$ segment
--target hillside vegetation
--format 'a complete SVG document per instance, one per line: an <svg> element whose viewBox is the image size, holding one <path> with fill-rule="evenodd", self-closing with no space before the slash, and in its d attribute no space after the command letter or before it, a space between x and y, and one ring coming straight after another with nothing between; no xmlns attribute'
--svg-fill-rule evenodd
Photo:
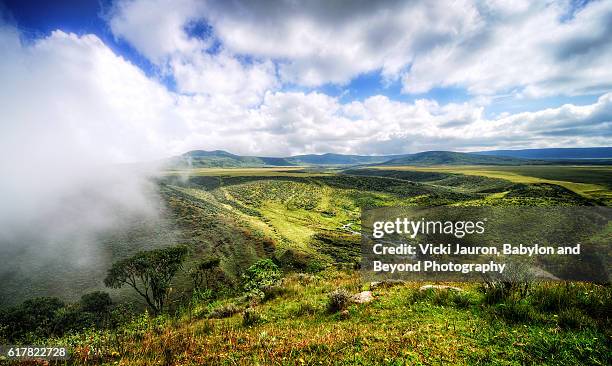
<svg viewBox="0 0 612 366"><path fill-rule="evenodd" d="M429 168L384 166L341 170L305 170L301 168L196 169L171 172L157 182L165 206L164 226L173 230L172 240L156 246L162 247L180 244L189 252L168 289L168 300L161 314L142 313L146 305L128 289L72 288L76 296L95 289L111 292L112 304L101 294L70 303L52 299L36 300L0 310L0 343L56 344L69 346L74 351L72 363L164 365L230 364L305 364L368 365L389 364L610 364L612 352L610 315L612 292L607 285L543 283L529 286L491 287L478 284L448 283L463 290L420 290L421 283L398 283L378 287L363 282L360 273L360 214L363 207L439 205L492 206L578 206L603 204L601 200L572 189L596 181L600 190L608 189L595 172L570 177L576 170L534 171L563 181L535 177L487 167L484 171L445 167ZM138 230L113 239L112 263L136 253L130 245ZM18 333L7 331L42 304L47 304L36 316L48 327L20 328ZM354 304L351 295L372 289L373 302ZM93 272L99 283L106 274ZM92 297L104 306L90 306ZM63 287L69 287L72 279L67 275ZM520 181L517 176L535 180ZM565 186L556 182L578 184Z"/></svg>

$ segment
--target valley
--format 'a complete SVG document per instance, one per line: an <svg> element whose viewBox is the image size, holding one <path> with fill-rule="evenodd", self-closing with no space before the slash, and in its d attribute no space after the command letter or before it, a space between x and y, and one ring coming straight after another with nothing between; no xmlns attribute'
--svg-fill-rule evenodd
<svg viewBox="0 0 612 366"><path fill-rule="evenodd" d="M122 361L138 364L165 364L170 351L172 363L192 362L237 364L266 363L331 363L323 360L340 359L336 364L394 364L400 360L426 363L433 359L455 364L502 362L517 363L548 362L555 359L554 344L563 343L568 351L560 358L568 362L605 363L609 358L610 319L604 313L612 298L610 287L591 284L572 284L570 288L554 284L533 285L522 301L514 291L496 300L478 284L450 283L463 289L461 293L420 290L417 282L375 290L360 278L360 213L363 208L398 206L580 206L610 205L610 167L545 166L534 169L530 166L319 166L168 169L155 181L163 213L156 222L141 222L124 232L99 238L101 264L55 275L58 266L31 270L26 278L2 274L4 306L12 306L34 296L56 296L65 301L77 301L82 294L97 290L108 292L115 302L135 304L136 313L118 328L102 330L91 329L51 337L44 342L72 345L79 361L87 359L86 349L98 349L95 363ZM162 248L176 245L186 246L190 254L172 282L166 313L158 316L140 315L147 306L130 288L108 289L101 283L110 264L143 249ZM251 264L268 257L282 270L284 278L275 293L254 302L240 293L240 285ZM222 275L212 291L203 294L193 289L191 274L207 258L217 258ZM327 310L330 294L337 290L356 292L373 289L376 299L372 304L350 305L340 313ZM572 303L547 307L543 305L556 296ZM581 303L576 303L576 292L588 293ZM46 288L35 287L44 277ZM245 320L248 312L255 314L254 320Z"/></svg>

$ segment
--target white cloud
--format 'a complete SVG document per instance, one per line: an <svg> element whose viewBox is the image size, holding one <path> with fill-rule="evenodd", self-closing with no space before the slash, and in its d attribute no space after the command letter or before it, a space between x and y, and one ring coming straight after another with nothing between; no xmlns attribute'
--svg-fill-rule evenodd
<svg viewBox="0 0 612 366"><path fill-rule="evenodd" d="M205 41L189 36L184 29L190 23L199 19L198 13L202 11L202 2L190 0L178 0L170 1L166 0L136 1L116 1L107 15L111 31L117 36L127 41L145 56L156 63L162 63L170 56L177 53L186 53L196 51L208 45Z"/></svg>
<svg viewBox="0 0 612 366"><path fill-rule="evenodd" d="M226 58L225 64L197 68L198 62L215 62L204 58L186 66L181 88L194 94L175 94L112 51L93 35L78 36L57 31L45 38L23 45L13 27L4 27L0 37L4 58L0 65L0 93L3 103L3 121L1 139L4 156L20 156L51 171L55 162L74 162L74 166L157 159L196 148L224 149L243 154L280 155L308 152L386 153L416 151L426 149L475 149L497 144L507 147L528 147L551 145L609 145L610 94L606 94L591 106L568 105L543 111L501 115L495 119L486 119L482 105L477 102L441 105L433 100L418 100L413 103L400 102L378 95L365 100L341 103L339 99L321 93L287 92L267 90L274 81L265 77L268 64L256 63L250 66L236 66L232 58L220 51L215 60ZM243 79L252 80L249 85L240 85Z"/></svg>
<svg viewBox="0 0 612 366"><path fill-rule="evenodd" d="M273 62L254 62L249 65L244 65L235 58L223 51L218 54L212 55L204 53L198 53L187 57L173 58L170 63L179 93L193 93L210 95L219 97L223 96L229 98L234 103L244 105L251 105L258 104L266 91L278 87Z"/></svg>
<svg viewBox="0 0 612 366"><path fill-rule="evenodd" d="M129 41L145 55L155 60L164 55L202 53L216 38L220 41L226 55L243 55L276 62L281 81L312 87L328 83L345 84L358 75L368 72L379 72L388 80L401 80L405 93L424 93L438 86L464 87L475 96L511 92L520 97L538 97L552 95L598 94L611 90L612 74L608 66L612 58L612 3L604 1L590 2L572 18L567 18L570 2L488 1L467 0L442 2L368 1L312 1L306 2L210 1L184 0L174 7L173 2L160 0L152 3L141 0L120 1L111 20L115 34ZM203 19L211 25L212 33L205 39L189 38L184 25ZM146 33L144 29L157 29L163 36L154 32Z"/></svg>
<svg viewBox="0 0 612 366"><path fill-rule="evenodd" d="M555 95L597 94L608 91L612 86L612 74L608 65L612 59L612 2L593 2L576 14L575 18L564 22L560 21L567 10L566 4L535 2L528 7L511 15L499 15L497 7L487 8L488 12L481 11L482 23L476 31L457 37L453 42L416 57L409 71L402 76L405 92L425 92L436 86L463 86L475 95L487 95L514 90L519 96L536 97Z"/></svg>

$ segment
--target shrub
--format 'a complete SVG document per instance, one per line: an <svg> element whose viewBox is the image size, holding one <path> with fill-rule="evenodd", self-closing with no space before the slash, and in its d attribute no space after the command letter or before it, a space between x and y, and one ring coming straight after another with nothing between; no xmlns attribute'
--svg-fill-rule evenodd
<svg viewBox="0 0 612 366"><path fill-rule="evenodd" d="M284 287L279 285L274 285L272 286L268 286L263 288L262 291L264 295L263 300L266 301L271 300L275 298L280 297L288 293L288 289Z"/></svg>
<svg viewBox="0 0 612 366"><path fill-rule="evenodd" d="M480 288L480 290L484 295L484 303L491 305L496 304L504 301L510 298L521 299L527 295L527 291L529 287L527 282L494 281L487 282L484 282Z"/></svg>
<svg viewBox="0 0 612 366"><path fill-rule="evenodd" d="M195 290L209 289L216 290L220 289L224 284L228 282L228 278L220 265L221 261L218 257L209 257L201 260L195 267L190 270L190 275L192 279Z"/></svg>
<svg viewBox="0 0 612 366"><path fill-rule="evenodd" d="M317 313L317 309L313 304L304 302L300 302L294 311L292 311L293 315L297 316L297 317L309 315L314 315Z"/></svg>
<svg viewBox="0 0 612 366"><path fill-rule="evenodd" d="M253 308L246 308L243 313L243 325L246 326L250 326L255 325L260 323L264 320L262 316Z"/></svg>
<svg viewBox="0 0 612 366"><path fill-rule="evenodd" d="M212 300L214 297L213 291L210 289L194 289L191 299L192 303L195 304Z"/></svg>
<svg viewBox="0 0 612 366"><path fill-rule="evenodd" d="M78 306L70 305L57 310L54 317L53 334L60 335L73 330L75 331L84 329L95 325L97 320L96 315L81 310Z"/></svg>
<svg viewBox="0 0 612 366"><path fill-rule="evenodd" d="M349 306L351 295L344 289L339 289L332 292L328 295L328 312L333 313L344 310Z"/></svg>
<svg viewBox="0 0 612 366"><path fill-rule="evenodd" d="M240 308L233 304L227 304L215 308L211 311L208 317L214 319L219 319L231 317L231 316L240 312L241 310Z"/></svg>
<svg viewBox="0 0 612 366"><path fill-rule="evenodd" d="M265 295L263 291L265 288L277 285L281 278L281 273L277 265L271 259L264 259L257 262L248 268L242 276L243 284L243 288L245 292L250 293L259 298L264 298Z"/></svg>
<svg viewBox="0 0 612 366"><path fill-rule="evenodd" d="M452 306L458 308L466 308L472 305L473 301L469 294L465 292L448 289L428 289L424 291L415 291L411 296L408 303L414 303L420 301L431 301L432 304L440 306Z"/></svg>

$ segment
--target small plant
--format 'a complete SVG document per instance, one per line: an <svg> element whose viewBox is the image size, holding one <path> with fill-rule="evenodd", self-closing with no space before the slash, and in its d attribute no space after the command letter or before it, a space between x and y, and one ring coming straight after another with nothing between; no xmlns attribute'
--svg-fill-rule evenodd
<svg viewBox="0 0 612 366"><path fill-rule="evenodd" d="M241 310L240 308L233 304L227 304L215 308L211 311L208 317L214 319L219 319L231 317L231 316L240 312Z"/></svg>
<svg viewBox="0 0 612 366"><path fill-rule="evenodd" d="M489 282L484 282L480 289L484 296L484 303L491 305L496 304L504 301L510 298L514 298L518 300L526 297L529 286L527 282L496 281L487 281Z"/></svg>
<svg viewBox="0 0 612 366"><path fill-rule="evenodd" d="M250 308L245 309L243 313L243 325L246 326L252 326L260 323L263 321L263 317L253 308L248 307Z"/></svg>
<svg viewBox="0 0 612 366"><path fill-rule="evenodd" d="M266 301L271 300L278 297L281 297L289 292L285 287L278 285L274 285L272 286L268 286L263 288L262 291L264 295L263 300Z"/></svg>
<svg viewBox="0 0 612 366"><path fill-rule="evenodd" d="M495 313L503 318L507 321L515 323L534 323L542 321L543 319L542 315L535 310L527 301L516 301L510 300L508 301L497 304L494 308Z"/></svg>
<svg viewBox="0 0 612 366"><path fill-rule="evenodd" d="M317 312L317 307L310 303L306 302L300 302L297 306L297 307L292 309L291 314L294 316L298 317L311 315L315 315Z"/></svg>
<svg viewBox="0 0 612 366"><path fill-rule="evenodd" d="M595 322L587 315L581 310L576 308L572 308L561 311L558 316L558 323L561 328L568 329L585 329L590 328L595 326Z"/></svg>
<svg viewBox="0 0 612 366"><path fill-rule="evenodd" d="M347 290L343 289L339 289L332 292L328 295L328 311L331 313L335 313L346 309L349 305L351 296Z"/></svg>
<svg viewBox="0 0 612 366"><path fill-rule="evenodd" d="M424 301L430 301L432 304L440 306L451 306L462 309L467 308L473 304L473 300L469 293L448 289L440 289L436 290L432 289L428 289L423 291L416 291L412 293L409 299L409 304Z"/></svg>

